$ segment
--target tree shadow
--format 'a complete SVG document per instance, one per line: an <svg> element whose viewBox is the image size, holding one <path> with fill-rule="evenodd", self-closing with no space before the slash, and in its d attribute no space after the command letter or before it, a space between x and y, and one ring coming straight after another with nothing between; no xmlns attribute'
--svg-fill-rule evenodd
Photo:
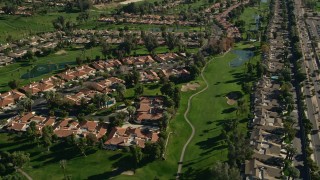
<svg viewBox="0 0 320 180"><path fill-rule="evenodd" d="M228 114L233 112L237 110L235 107L230 108L225 109L220 113L223 114Z"/></svg>
<svg viewBox="0 0 320 180"><path fill-rule="evenodd" d="M115 170L105 172L100 174L94 175L88 177L88 180L94 180L105 179L109 179L116 176L121 174L123 172L128 170L132 170L132 165L133 163L131 158L129 157L131 156L124 156L117 161L112 164L112 166L114 169Z"/></svg>
<svg viewBox="0 0 320 180"><path fill-rule="evenodd" d="M213 121L207 121L206 124L209 125L215 122Z"/></svg>
<svg viewBox="0 0 320 180"><path fill-rule="evenodd" d="M187 170L180 175L181 178L179 179L214 179L211 175L211 173L209 168L201 169L195 169L191 167L190 166Z"/></svg>
<svg viewBox="0 0 320 180"><path fill-rule="evenodd" d="M221 135L218 135L218 136L207 138L206 140L199 142L198 142L195 144L201 148L201 149L206 150L212 149L216 146L218 145L222 138Z"/></svg>

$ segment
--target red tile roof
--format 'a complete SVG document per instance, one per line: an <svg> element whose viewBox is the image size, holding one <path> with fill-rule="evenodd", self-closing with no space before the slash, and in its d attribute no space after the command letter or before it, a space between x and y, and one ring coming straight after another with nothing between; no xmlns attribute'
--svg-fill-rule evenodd
<svg viewBox="0 0 320 180"><path fill-rule="evenodd" d="M26 129L25 130L26 126L26 123L13 123L11 127L9 127L9 129L17 131L25 131Z"/></svg>
<svg viewBox="0 0 320 180"><path fill-rule="evenodd" d="M77 131L73 130L63 129L58 129L60 130L55 130L54 133L59 137L67 137L73 134L77 134Z"/></svg>
<svg viewBox="0 0 320 180"><path fill-rule="evenodd" d="M81 128L87 129L87 130L91 132L95 131L98 124L96 122L92 121L86 121L86 120L80 124Z"/></svg>

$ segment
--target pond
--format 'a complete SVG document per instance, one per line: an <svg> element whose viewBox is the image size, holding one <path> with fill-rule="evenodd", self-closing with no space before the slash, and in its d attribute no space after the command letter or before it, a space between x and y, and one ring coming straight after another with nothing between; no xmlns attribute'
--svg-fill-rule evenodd
<svg viewBox="0 0 320 180"><path fill-rule="evenodd" d="M42 75L47 74L53 71L64 69L67 64L74 64L74 62L65 62L67 63L51 64L43 64L37 65L32 69L28 72L22 75L21 78L24 79L34 78Z"/></svg>
<svg viewBox="0 0 320 180"><path fill-rule="evenodd" d="M250 58L254 56L254 53L252 51L242 50L232 50L232 54L233 53L238 56L229 63L230 67L236 67L240 66L250 59Z"/></svg>

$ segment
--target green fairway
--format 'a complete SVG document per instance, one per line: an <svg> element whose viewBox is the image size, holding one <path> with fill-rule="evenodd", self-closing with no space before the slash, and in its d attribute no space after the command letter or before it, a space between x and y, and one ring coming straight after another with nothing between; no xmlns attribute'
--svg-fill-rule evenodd
<svg viewBox="0 0 320 180"><path fill-rule="evenodd" d="M131 169L132 163L129 154L116 151L97 150L95 149L91 150L87 153L87 157L82 156L77 149L62 147L65 144L57 144L52 147L50 152L47 152L46 148L44 148L35 144L30 144L27 139L13 135L9 135L5 133L0 133L0 151L7 151L11 152L16 151L25 151L29 153L32 161L23 168L33 179L37 180L44 179L48 180L63 179L63 171L60 166L59 162L63 159L67 160L66 173L67 175L71 175L72 179L107 179L119 174L126 170Z"/></svg>
<svg viewBox="0 0 320 180"><path fill-rule="evenodd" d="M68 64L75 65L76 56L77 57L82 57L84 60L86 56L93 58L97 55L101 56L100 49L100 48L96 47L98 48L92 48L92 50L87 50L84 52L81 50L66 50L66 52L62 54L51 54L45 57L41 57L39 58L34 62L17 62L13 64L3 67L1 67L0 78L0 91L3 92L9 90L8 83L9 80L14 79L20 79L21 83L21 85L25 85L31 82L40 80L43 78L48 77L57 72L58 71L52 71L49 73L34 77L34 76L31 72L30 77L28 72L38 65L48 65L52 64L55 65ZM21 77L22 75L24 78L23 80Z"/></svg>
<svg viewBox="0 0 320 180"><path fill-rule="evenodd" d="M70 49L62 50L66 52L60 53L54 53L44 57L39 57L36 61L26 62L27 61L20 62L16 62L5 67L1 67L0 78L0 92L4 92L9 90L8 81L14 79L19 79L21 83L19 84L22 86L30 83L31 82L37 81L50 76L60 71L54 70L54 69L64 67L65 64L68 64L72 66L76 66L76 58L81 57L82 59L86 59L86 57L93 59L97 56L104 57L101 53L101 47L93 47L95 48L83 50L82 48L78 49ZM137 55L141 55L150 54L144 46L138 46L137 49L131 52L130 56ZM52 72L44 72L40 75L38 72L32 73L40 66L46 67L51 66L55 67L49 70ZM166 46L161 46L155 49L155 53L165 53L170 52ZM193 53L198 49L194 48L192 49L187 49L188 52ZM176 49L172 51L178 51L177 47Z"/></svg>
<svg viewBox="0 0 320 180"><path fill-rule="evenodd" d="M195 97L192 101L189 117L196 130L195 136L187 148L185 160L183 168L184 172L188 173L187 177L194 176L195 179L202 173L206 173L206 169L210 167L217 160L223 161L227 160L227 150L222 138L220 135L222 128L222 123L227 120L236 118L235 110L234 112L233 109L236 105L231 106L227 104L227 100L225 96L229 93L235 91L241 91L241 85L237 83L241 82L241 76L244 65L237 68L231 68L228 63L236 56L232 53L228 53L225 57L214 59L208 66L204 73L205 76L209 84L209 88L204 92ZM245 127L246 122L242 122L240 126ZM248 97L246 97L247 101Z"/></svg>
<svg viewBox="0 0 320 180"><path fill-rule="evenodd" d="M226 146L222 143L220 135L222 127L221 123L231 118L236 118L235 111L231 111L236 105L231 106L227 104L226 94L232 91L241 91L241 87L240 83L245 64L236 68L229 67L229 63L237 56L230 52L223 57L215 59L210 63L204 73L210 87L203 93L193 98L191 108L188 117L192 122L196 129L195 137L189 145L186 152L183 170L184 176L193 179L206 178L208 168L217 160L223 161L227 160L227 151ZM193 94L204 87L204 83L199 77L197 80L202 86L195 91L187 92L181 94L181 104L176 116L170 123L170 131L175 132L170 137L165 161L155 161L137 170L134 176L120 176L115 179L138 179L145 178L174 179L177 171L178 163L183 145L187 140L191 133L191 128L185 121L183 115L186 109L188 98ZM247 49L259 44L259 43L252 44L240 43L236 45L235 49ZM242 120L239 125L245 133L247 121ZM250 62L255 64L260 54L256 52L255 56L251 59ZM243 96L249 105L249 96Z"/></svg>
<svg viewBox="0 0 320 180"><path fill-rule="evenodd" d="M168 132L175 132L170 135L169 143L168 143L166 155L166 160L158 160L144 166L136 170L136 174L133 176L127 176L121 175L115 179L124 179L122 180L131 179L152 179L156 178L163 179L174 179L177 171L177 164L179 160L181 151L184 144L191 132L189 125L185 121L183 115L186 109L187 105L187 101L190 96L197 91L189 91L181 94L180 107L177 112L175 117L171 120ZM201 87L196 90L200 90L204 86L204 82L198 79L196 82L200 83Z"/></svg>

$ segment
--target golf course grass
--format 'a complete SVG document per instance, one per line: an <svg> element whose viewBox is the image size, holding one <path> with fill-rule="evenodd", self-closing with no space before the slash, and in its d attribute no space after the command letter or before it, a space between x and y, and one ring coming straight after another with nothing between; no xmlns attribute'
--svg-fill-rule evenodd
<svg viewBox="0 0 320 180"><path fill-rule="evenodd" d="M68 64L71 66L76 66L76 58L81 57L82 59L86 59L86 57L93 59L97 56L104 57L101 53L101 47L94 47L86 50L84 52L82 48L75 49L77 48L70 48L64 49L62 54L56 53L49 54L48 56L43 57L39 57L34 61L25 61L15 62L12 64L2 67L1 66L0 79L0 92L5 92L9 90L8 81L14 79L19 80L21 86L28 84L35 81L38 81L44 78L49 77L55 74L60 71L52 69L52 71L48 73L44 73L40 75L37 73L33 74L33 68L37 68L38 66L42 66L47 67L48 65L52 65L61 67L61 64ZM131 52L130 56L150 54L144 46L140 46L136 49ZM166 46L160 46L154 50L157 54L170 52ZM191 48L186 50L191 53L194 53L198 50L195 48ZM177 52L177 49L173 50Z"/></svg>
<svg viewBox="0 0 320 180"><path fill-rule="evenodd" d="M80 154L77 149L62 147L65 144L54 144L48 153L46 148L30 143L27 139L13 135L9 135L6 133L0 133L0 151L7 151L11 152L16 151L25 151L30 153L31 162L26 165L23 169L34 179L44 179L48 180L63 179L64 176L63 171L60 166L60 160L67 160L66 174L71 176L74 179L107 179L130 168L132 164L130 157L128 153L119 153L119 151L110 151L93 149L88 152L86 157ZM121 169L115 170L115 169L121 166Z"/></svg>
<svg viewBox="0 0 320 180"><path fill-rule="evenodd" d="M191 129L183 117L184 112L186 111L188 99L191 95L204 88L206 83L199 77L194 81L201 85L196 91L181 92L181 96L180 107L175 116L170 122L168 132L172 132L167 148L166 155L166 160L157 160L136 169L135 174L131 176L120 174L125 170L131 169L133 165L127 153L122 153L118 151L95 150L94 153L88 153L87 157L82 156L70 149L65 150L57 145L51 149L52 152L46 152L46 149L25 143L25 140L17 141L13 141L8 139L6 134L0 134L0 144L5 146L0 146L0 150L6 150L10 151L23 150L31 153L31 162L24 169L29 175L35 179L62 179L64 175L59 163L60 159L67 159L67 163L66 174L71 175L73 179L107 179L109 178L125 180L130 179L175 179L179 160L182 148L189 137L191 133ZM188 117L195 128L195 136L187 148L184 159L182 172L184 177L188 179L206 179L209 175L209 168L217 161L227 161L227 147L220 136L223 122L232 119L237 118L235 112L236 104L232 105L227 104L226 95L231 92L242 92L240 83L243 79L243 75L245 68L244 64L237 67L231 67L229 63L237 56L234 53L230 52L223 57L216 57L210 62L204 72L204 75L208 82L208 89L202 93L194 97L191 102L191 106ZM30 65L26 66L21 63L7 66L6 72L12 71L0 76L0 90L8 90L6 78L12 79L17 78L30 69ZM39 59L33 65L49 63L58 63L65 62L74 63L77 56L81 55L81 51L67 51L66 55L52 55ZM258 47L260 43L237 43L234 49L241 50L245 50L252 49L253 46ZM246 114L242 115L239 126L245 133L247 123ZM144 89L147 94L156 94L159 89L151 86ZM98 48L94 48L91 55L87 50L87 56L101 55ZM259 51L258 49L253 58L250 59L251 63L255 64L259 58ZM53 74L47 74L43 76L24 81L23 84L32 81L37 80ZM126 96L133 97L133 89L128 89ZM249 95L244 95L243 97L249 106ZM140 49L136 54L141 54L146 53L146 49ZM160 47L159 51L163 52L168 49ZM19 73L13 73L18 68L20 68Z"/></svg>
<svg viewBox="0 0 320 180"><path fill-rule="evenodd" d="M48 77L57 72L58 71L53 71L50 73L44 74L40 76L35 77L34 78L32 74L26 79L21 79L21 77L30 71L35 67L38 65L59 64L65 64L76 65L76 57L80 57L84 55L82 55L82 50L65 50L65 54L56 54L54 53L49 55L45 57L39 57L36 61L26 62L27 61L20 62L16 62L7 66L3 67L1 67L0 78L0 92L8 91L9 90L8 81L14 79L20 80L21 84L20 85L22 86L34 81L38 81L44 78ZM91 57L95 57L95 55L100 55L101 57L100 48L96 47L97 48L92 48L92 50L87 50L86 55L87 56ZM85 58L84 56L83 59Z"/></svg>
<svg viewBox="0 0 320 180"><path fill-rule="evenodd" d="M216 160L223 161L227 160L227 148L219 136L222 128L222 123L230 119L237 118L234 109L237 105L228 105L226 96L229 92L238 91L242 92L240 83L246 65L244 65L234 68L228 65L237 56L231 52L222 57L213 59L204 72L204 75L209 84L209 88L202 93L194 97L191 102L191 108L188 116L191 122L195 126L196 132L195 136L188 147L185 156L185 160L183 164L183 177L187 177L191 179L204 179L209 175L208 170ZM169 143L167 148L166 161L156 161L149 164L136 170L135 176L127 176L121 175L115 179L139 179L144 178L151 179L155 178L164 179L174 179L176 174L178 163L183 145L187 140L191 133L191 128L185 121L183 115L187 107L187 103L188 99L191 95L205 87L204 81L200 77L196 80L201 86L195 91L182 92L181 97L181 104L176 116L170 123L170 131L175 132L170 137ZM254 45L258 46L258 43L245 44L241 43L236 45L235 49L240 50L246 50ZM247 120L241 120L239 126L246 133ZM257 50L254 57L250 59L250 62L255 64L259 58L259 53ZM249 106L249 96L245 95L246 102ZM244 119L248 114L244 114L240 119Z"/></svg>

